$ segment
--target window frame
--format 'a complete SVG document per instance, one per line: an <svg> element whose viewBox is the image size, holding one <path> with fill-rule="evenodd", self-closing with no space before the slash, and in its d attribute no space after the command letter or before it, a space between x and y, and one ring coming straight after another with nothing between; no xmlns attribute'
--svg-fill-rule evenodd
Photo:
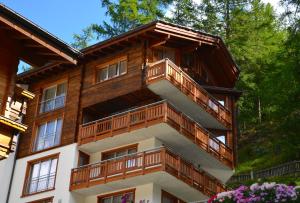
<svg viewBox="0 0 300 203"><path fill-rule="evenodd" d="M64 108L66 104L66 101L68 89L68 84L67 80L61 80L63 81L59 81L53 84L43 88L42 91L41 98L39 103L38 114L43 114L47 113L52 112L58 109ZM65 85L64 99L63 105L56 108L55 109L55 104L53 109L46 111L42 111L43 107L43 104L47 102L48 101L54 100L54 101L58 98L63 96L57 96L57 94L58 86L62 84L66 84ZM45 92L52 88L56 88L55 93L55 97L52 99L44 100L45 94Z"/></svg>
<svg viewBox="0 0 300 203"><path fill-rule="evenodd" d="M97 203L101 203L101 201L105 198L117 196L126 194L131 193L133 193L133 202L135 202L135 191L136 189L134 188L132 189L126 190L115 192L102 195L97 196Z"/></svg>
<svg viewBox="0 0 300 203"><path fill-rule="evenodd" d="M34 131L34 138L32 142L31 152L32 151L34 153L45 151L59 146L61 145L62 137L62 133L64 122L64 116L62 115L63 116L58 116L54 118L48 119L44 121L39 123L36 125L36 129ZM61 121L61 126L59 138L59 143L56 145L51 146L47 148L44 148L40 150L36 150L38 138L39 138L39 129L42 125L46 124L46 129L45 127L44 132L46 132L47 128L49 122L55 121L55 133L57 130L57 122L59 118Z"/></svg>
<svg viewBox="0 0 300 203"><path fill-rule="evenodd" d="M174 201L175 199L177 203L186 203L186 202L180 199L174 195L170 193L165 191L166 190L161 190L161 203L163 203L163 198L164 196L172 198Z"/></svg>
<svg viewBox="0 0 300 203"><path fill-rule="evenodd" d="M46 201L53 203L54 196L49 197L45 198L32 201L28 202L25 203L42 203Z"/></svg>
<svg viewBox="0 0 300 203"><path fill-rule="evenodd" d="M116 78L126 75L128 72L128 57L126 56L122 56L124 57L120 57L114 60L109 61L98 66L96 66L95 73L95 84L97 84L105 82L113 79ZM117 74L111 77L109 77L109 68L115 64L117 64ZM121 62L123 62L126 61L126 70L125 72L121 74L120 72ZM106 69L106 79L102 80L101 80L101 72ZM99 78L100 78L100 80L98 80ZM99 76L100 74L100 77Z"/></svg>
<svg viewBox="0 0 300 203"><path fill-rule="evenodd" d="M46 192L50 191L55 190L55 186L56 182L57 173L59 161L59 154L61 153L57 153L55 154L49 155L44 157L33 160L28 161L27 164L25 175L25 178L23 184L23 188L21 198L29 196ZM38 163L39 163L50 160L55 160L53 159L57 159L55 171L54 179L52 188L36 192L30 193L26 192L28 191L28 184L30 176L31 176L32 166Z"/></svg>
<svg viewBox="0 0 300 203"><path fill-rule="evenodd" d="M101 161L104 161L112 159L116 159L119 157L115 156L114 158L105 159L103 158L109 154L121 152L127 150L127 154L126 155L118 156L121 157L126 156L131 154L128 154L128 150L132 149L136 149L136 152L132 154L134 154L138 152L138 144L133 144L131 145L125 146L110 150L102 152L101 153Z"/></svg>

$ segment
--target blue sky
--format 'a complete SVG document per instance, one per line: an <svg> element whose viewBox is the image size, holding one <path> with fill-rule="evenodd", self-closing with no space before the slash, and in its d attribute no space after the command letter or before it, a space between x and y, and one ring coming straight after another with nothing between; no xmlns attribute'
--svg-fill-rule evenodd
<svg viewBox="0 0 300 203"><path fill-rule="evenodd" d="M63 40L68 43L73 42L73 33L80 33L82 29L86 27L92 23L100 23L105 17L105 10L101 6L101 0L35 0L0 0L0 2L19 13L40 26Z"/></svg>
<svg viewBox="0 0 300 203"><path fill-rule="evenodd" d="M55 35L63 40L68 43L73 42L73 33L81 33L82 29L93 23L98 23L102 22L105 18L105 10L101 6L101 0L34 0L0 0L0 2L4 4L39 25L51 33ZM262 0L266 3L269 2L277 9L279 0ZM193 0L196 2L202 1L200 0Z"/></svg>

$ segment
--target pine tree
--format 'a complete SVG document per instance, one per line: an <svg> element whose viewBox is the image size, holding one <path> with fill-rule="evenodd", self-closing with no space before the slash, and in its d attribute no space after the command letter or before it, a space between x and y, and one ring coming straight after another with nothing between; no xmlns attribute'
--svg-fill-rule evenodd
<svg viewBox="0 0 300 203"><path fill-rule="evenodd" d="M197 8L196 2L195 4L193 0L175 0L172 6L174 7L171 12L171 16L166 18L167 21L180 25L185 26L193 27L197 18L198 12L196 6Z"/></svg>
<svg viewBox="0 0 300 203"><path fill-rule="evenodd" d="M102 7L106 10L106 14L109 18L108 21L104 21L99 24L91 24L88 28L84 29L82 34L74 35L75 42L72 44L76 47L82 48L86 47L89 41L94 37L98 39L105 39L113 37L121 34L136 27L147 23L160 18L163 18L165 9L173 0L121 0L117 1L109 0L102 0Z"/></svg>

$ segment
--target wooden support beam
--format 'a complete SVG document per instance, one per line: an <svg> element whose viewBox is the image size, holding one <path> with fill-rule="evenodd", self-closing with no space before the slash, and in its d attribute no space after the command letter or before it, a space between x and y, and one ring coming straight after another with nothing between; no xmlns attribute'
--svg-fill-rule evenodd
<svg viewBox="0 0 300 203"><path fill-rule="evenodd" d="M164 37L157 40L151 41L149 45L150 49L151 48L165 44L170 38L170 35L169 34Z"/></svg>

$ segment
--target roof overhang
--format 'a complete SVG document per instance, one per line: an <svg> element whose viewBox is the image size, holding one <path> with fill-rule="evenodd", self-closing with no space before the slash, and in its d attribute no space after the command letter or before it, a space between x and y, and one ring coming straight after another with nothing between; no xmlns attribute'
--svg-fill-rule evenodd
<svg viewBox="0 0 300 203"><path fill-rule="evenodd" d="M79 51L71 47L56 37L32 22L0 3L0 31L4 33L7 38L11 38L17 45L19 50L18 57L27 63L37 67L43 66L50 63L56 62L60 62L76 64L78 59L81 54Z"/></svg>
<svg viewBox="0 0 300 203"><path fill-rule="evenodd" d="M120 50L120 48L128 46L130 43L135 42L142 39L146 39L155 44L162 44L171 39L178 40L184 40L190 43L191 46L197 46L206 45L216 49L216 51L223 60L226 64L227 68L226 72L230 75L233 85L238 78L240 71L238 67L230 53L226 47L222 39L218 36L213 35L186 27L163 21L159 20L145 25L140 26L132 30L125 33L101 42L81 50L84 56L85 60L90 58L94 58L99 57L99 55L111 54L115 50Z"/></svg>

